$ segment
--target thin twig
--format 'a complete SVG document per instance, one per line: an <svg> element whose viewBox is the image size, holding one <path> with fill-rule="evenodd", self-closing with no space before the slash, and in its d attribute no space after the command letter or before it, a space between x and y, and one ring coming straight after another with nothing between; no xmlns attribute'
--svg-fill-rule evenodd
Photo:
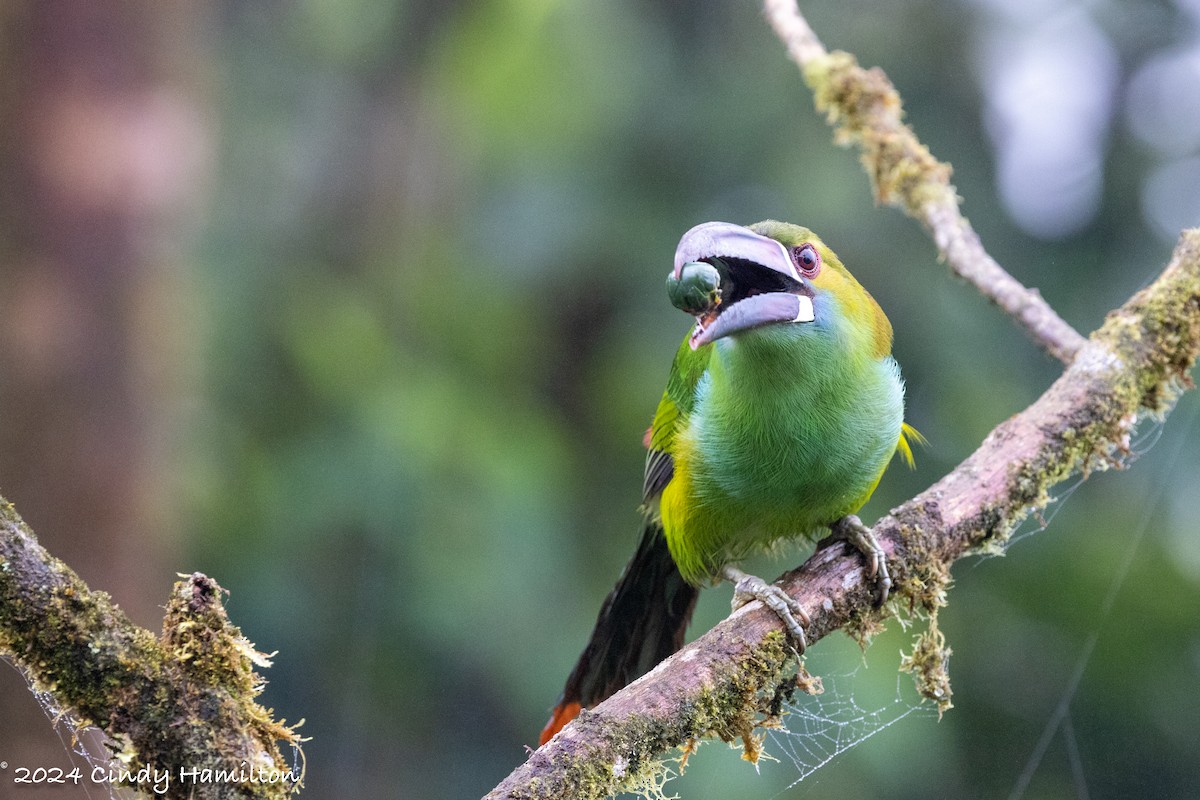
<svg viewBox="0 0 1200 800"><path fill-rule="evenodd" d="M792 0L765 0L765 14L814 94L814 103L836 130L836 140L843 145L855 144L861 149L863 166L872 180L877 200L900 208L928 228L941 255L955 272L1015 319L1022 328L1051 355L1068 364L1085 342L1082 336L1070 326L1044 300L1036 289L1025 287L1002 268L984 249L977 233L961 213L958 196L950 182L951 168L933 157L902 118L901 98L880 68L862 69L850 53L827 51Z"/></svg>

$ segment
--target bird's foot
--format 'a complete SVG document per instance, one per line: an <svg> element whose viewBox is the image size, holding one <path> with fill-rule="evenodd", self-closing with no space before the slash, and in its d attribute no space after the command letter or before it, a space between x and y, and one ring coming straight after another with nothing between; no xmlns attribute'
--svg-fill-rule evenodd
<svg viewBox="0 0 1200 800"><path fill-rule="evenodd" d="M806 647L806 638L802 625L810 624L810 618L797 601L784 592L782 588L773 584L769 584L759 577L748 574L732 565L726 565L721 572L722 577L734 585L734 593L732 604L733 611L754 600L760 601L780 618L793 641L799 654L803 654Z"/></svg>
<svg viewBox="0 0 1200 800"><path fill-rule="evenodd" d="M875 581L876 605L882 606L890 594L892 582L888 568L886 554L871 531L856 515L850 514L840 519L831 526L833 537L847 542L861 553L867 562L867 578Z"/></svg>

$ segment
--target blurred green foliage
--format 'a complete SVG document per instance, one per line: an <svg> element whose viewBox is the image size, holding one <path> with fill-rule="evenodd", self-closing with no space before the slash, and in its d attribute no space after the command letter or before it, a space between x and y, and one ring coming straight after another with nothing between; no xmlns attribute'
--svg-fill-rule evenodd
<svg viewBox="0 0 1200 800"><path fill-rule="evenodd" d="M946 273L924 233L894 211L875 207L853 153L838 149L755 3L505 0L431 3L304 0L298 3L219 3L211 29L210 87L220 136L212 202L198 246L203 365L184 468L191 568L207 571L231 591L230 615L263 650L279 650L264 701L289 719L306 717L309 797L469 797L483 794L524 758L635 538L644 431L688 321L667 304L662 285L678 235L698 221L785 218L817 229L889 312L909 389L909 419L931 439L914 474L895 468L863 515L870 519L941 477L996 424L1040 394L1059 370L1009 323ZM941 721L915 716L883 732L779 797L997 797L1012 791L1091 632L1100 636L1070 711L1081 767L1073 771L1066 738L1056 736L1024 797L1103 796L1189 797L1200 782L1196 720L1200 718L1200 561L1195 504L1182 501L1200 481L1195 432L1183 409L1129 474L1097 474L1077 489L1046 532L1021 540L1008 557L960 563L942 624L951 647L956 708ZM1162 160L1126 130L1121 82L1111 90L1100 205L1082 228L1038 239L1016 225L996 193L995 154L984 123L988 74L977 54L1001 12L980 2L804 4L823 41L885 68L900 90L918 134L953 167L966 210L995 256L1085 332L1163 266L1172 242L1154 234L1139 205L1141 180ZM1110 44L1126 77L1154 52L1191 42L1198 20L1185 4L1101 0L1084 11ZM702 749L673 790L689 798L770 798L796 779L787 759L756 772L719 745ZM866 653L861 692L890 687L908 635L895 629ZM813 650L810 669L848 672L862 660L855 647L828 641ZM1138 526L1149 526L1110 616L1097 616ZM701 632L725 612L729 589L706 591L695 628ZM1066 7L1049 2L1003 22L1018 33ZM754 566L772 576L805 556L795 551Z"/></svg>

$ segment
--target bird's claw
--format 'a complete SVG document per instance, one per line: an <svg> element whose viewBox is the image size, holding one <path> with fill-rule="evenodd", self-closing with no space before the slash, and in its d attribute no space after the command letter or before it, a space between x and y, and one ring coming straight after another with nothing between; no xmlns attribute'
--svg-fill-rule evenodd
<svg viewBox="0 0 1200 800"><path fill-rule="evenodd" d="M777 615L793 640L798 654L803 654L807 645L805 633L802 626L810 624L810 618L798 602L777 585L767 583L759 577L748 574L733 566L726 566L723 571L723 577L734 585L734 593L731 605L734 611L752 601L758 600Z"/></svg>
<svg viewBox="0 0 1200 800"><path fill-rule="evenodd" d="M866 577L874 581L876 594L875 601L877 606L882 606L889 596L892 585L886 554L873 534L856 515L850 514L840 519L831 526L831 531L834 537L844 540L861 553L866 561Z"/></svg>

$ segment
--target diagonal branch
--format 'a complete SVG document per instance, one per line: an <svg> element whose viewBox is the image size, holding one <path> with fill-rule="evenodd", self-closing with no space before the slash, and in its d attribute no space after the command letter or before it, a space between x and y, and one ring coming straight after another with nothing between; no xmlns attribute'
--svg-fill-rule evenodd
<svg viewBox="0 0 1200 800"><path fill-rule="evenodd" d="M1182 390L1192 385L1188 375L1200 353L1200 228L1184 232L1170 263L1157 280L1109 315L1104 325L1085 341L1062 376L1030 407L996 427L970 457L938 482L879 521L873 530L893 565L898 591L916 605L936 611L953 561L984 545L1001 542L1030 512L1046 505L1053 487L1079 472L1122 466L1133 427L1143 417L1165 418ZM791 683L786 671L790 656L776 617L752 602L638 680L569 725L491 792L486 798L601 798L620 790L623 782L649 767L664 753L702 735L749 739L758 714L770 714L772 703ZM781 581L808 611L813 623L806 628L810 644L834 630L863 624L872 614L872 593L859 557L839 544L822 549ZM936 696L945 675L935 628L909 659L925 694Z"/></svg>
<svg viewBox="0 0 1200 800"><path fill-rule="evenodd" d="M950 268L1014 318L1023 329L1050 354L1067 364L1084 344L1083 338L1045 302L1037 290L1026 287L1010 275L985 251L977 233L959 210L959 199L950 181L951 167L935 159L903 120L900 97L881 69L864 70L850 53L827 51L800 12L794 0L765 0L765 14L814 94L815 105L836 129L835 140L844 145L856 144L861 150L863 167L871 178L877 200L897 207L924 224Z"/></svg>
<svg viewBox="0 0 1200 800"><path fill-rule="evenodd" d="M828 54L791 0L766 0L767 14L843 143L858 143L877 196L923 222L952 269L1007 312L1050 353L1068 365L1063 375L1030 407L996 427L971 456L934 485L878 522L874 530L893 567L897 591L911 606L933 615L941 604L953 561L982 547L999 546L1028 514L1048 504L1051 489L1075 474L1124 465L1131 432L1142 417L1165 418L1183 390L1192 386L1189 374L1200 352L1200 229L1184 231L1168 266L1155 282L1108 315L1105 324L1086 340L1064 322L1035 291L1022 286L987 255L969 223L960 214L948 166L935 160L901 120L900 99L881 70L862 70L848 53ZM585 711L485 798L600 798L614 793L646 773L663 753L701 736L742 737L751 751L757 716L776 713L779 696L800 686L798 677L786 674L791 656L775 616L753 602L591 711ZM809 643L839 628L867 631L877 617L860 558L840 543L822 549L780 581L810 614ZM949 703L944 646L933 619L903 666L916 674L921 692L943 707Z"/></svg>
<svg viewBox="0 0 1200 800"><path fill-rule="evenodd" d="M284 760L277 745L280 741L296 746L300 736L253 700L263 686L253 667L270 665L228 620L216 582L197 572L176 584L169 601L161 638L133 624L105 592L92 592L74 572L42 548L10 503L0 497L0 655L11 656L40 687L48 687L57 703L85 723L103 729L137 788L172 798L252 798L265 800L289 797L298 787L303 776Z"/></svg>

